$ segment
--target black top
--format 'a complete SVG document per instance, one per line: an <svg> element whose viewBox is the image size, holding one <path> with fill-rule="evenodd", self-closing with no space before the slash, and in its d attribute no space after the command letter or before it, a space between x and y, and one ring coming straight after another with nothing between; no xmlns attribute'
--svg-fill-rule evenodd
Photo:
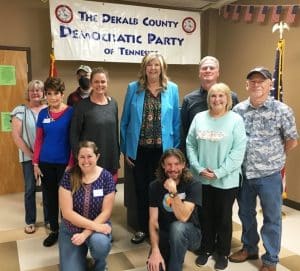
<svg viewBox="0 0 300 271"><path fill-rule="evenodd" d="M119 168L119 158L120 154L119 145L118 116L118 107L116 101L113 99L108 99L108 104L104 105L99 105L92 102L89 97L82 100L75 106L73 118L71 123L70 138L71 146L74 153L76 155L79 141L87 140L95 142L100 152L100 157L98 161L98 165L112 172Z"/></svg>
<svg viewBox="0 0 300 271"><path fill-rule="evenodd" d="M169 231L169 227L171 223L177 220L170 205L170 196L167 190L163 187L163 183L159 180L155 180L150 184L149 189L149 207L157 207L159 210L158 221L160 230ZM187 222L192 222L195 226L200 228L200 223L198 215L198 209L201 205L201 183L198 181L192 180L188 182L182 182L177 186L178 196L184 201L195 203L195 207L190 217Z"/></svg>

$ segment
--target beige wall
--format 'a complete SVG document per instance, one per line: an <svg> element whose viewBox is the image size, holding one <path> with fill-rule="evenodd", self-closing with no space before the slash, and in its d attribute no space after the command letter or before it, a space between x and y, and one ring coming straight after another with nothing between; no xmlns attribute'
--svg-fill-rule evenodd
<svg viewBox="0 0 300 271"><path fill-rule="evenodd" d="M245 81L244 77L248 70L257 65L264 65L273 70L275 50L278 34L271 34L271 23L264 24L239 22L235 23L218 16L218 11L213 10L205 13L202 18L202 55L212 54L219 58L221 63L221 80L227 83L238 93L240 98L244 99L247 95L244 89ZM44 80L48 76L49 64L49 54L51 46L51 39L48 3L43 3L38 0L10 0L5 3L0 10L0 45L31 47L32 77ZM298 87L296 79L299 73L300 57L299 43L300 29L298 23L296 27L291 27L289 32L285 33L286 43L286 52L284 72L284 99L295 111L298 127L300 127L300 107L297 97ZM126 88L129 81L135 80L139 68L139 64L105 63L89 62L90 67L103 66L110 71L110 83L109 87L111 95L117 99L121 113ZM169 65L169 77L179 85L181 98L190 90L198 87L198 73L197 65ZM300 202L300 186L298 185L300 169L297 165L300 158L300 147L289 155L288 160L287 174L289 199ZM66 95L75 89L76 85L75 78L75 69L83 62L71 61L56 61L59 74L65 81L67 90ZM263 1L268 4L274 4L278 3L287 4L292 2L285 0L283 1ZM261 1L239 1L239 3L258 3ZM121 178L124 172L121 171Z"/></svg>
<svg viewBox="0 0 300 271"><path fill-rule="evenodd" d="M49 55L51 47L51 40L50 25L48 3L43 3L39 0L9 0L0 10L0 45L5 46L10 46L31 47L32 78L44 80L48 76L49 70ZM110 95L117 99L119 107L119 115L121 116L124 97L128 83L136 79L140 64L113 63L66 61L56 61L58 75L65 81L66 87L65 99L76 87L75 74L77 67L84 62L92 67L102 66L108 70L110 78L109 87ZM170 65L168 69L168 74L172 81L176 82L179 86L181 99L190 90L198 87L198 65ZM123 166L119 175L123 178Z"/></svg>
<svg viewBox="0 0 300 271"><path fill-rule="evenodd" d="M209 54L215 55L220 61L221 71L221 76L220 80L226 82L234 90L238 93L240 100L244 99L248 96L245 87L245 77L250 68L257 66L265 66L274 71L275 53L279 36L278 32L272 34L272 25L266 17L267 23L261 25L256 22L250 23L246 23L242 20L238 22L234 22L230 20L226 20L221 16L219 16L218 11L213 10L205 13L205 21L209 21L207 31L205 34L209 43L204 46ZM293 108L297 120L298 132L300 125L300 111L298 78L300 67L300 43L299 38L300 34L299 21L299 17L295 25L290 26L290 30L284 32L284 36L286 43L283 78L284 88L284 102ZM300 187L299 183L300 169L299 165L300 155L300 146L288 154L287 165L287 183L288 199L293 201L300 202ZM279 3L288 5L289 1L265 1L271 4ZM256 1L243 1L249 4ZM244 3L240 0L239 3Z"/></svg>

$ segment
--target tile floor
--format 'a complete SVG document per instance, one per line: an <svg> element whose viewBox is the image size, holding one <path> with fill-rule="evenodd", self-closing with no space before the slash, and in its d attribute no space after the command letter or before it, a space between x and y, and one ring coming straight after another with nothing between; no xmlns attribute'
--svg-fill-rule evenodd
<svg viewBox="0 0 300 271"><path fill-rule="evenodd" d="M0 196L0 271L59 271L58 249L57 245L50 248L46 248L42 246L42 242L48 232L42 225L42 220L41 194L37 193L39 227L35 233L31 235L24 234L23 229L24 224L23 219L23 193L17 193L8 195ZM113 246L108 259L108 267L110 271L128 270L135 271L146 271L145 263L149 248L149 244L145 243L138 245L131 244L130 239L131 234L129 229L126 225L126 210L123 206L123 185L119 183L115 207L113 213L113 231L114 239ZM300 212L284 206L283 209L283 225L282 248L280 255L280 263L277 269L279 271L291 270L296 271L300 270L300 236L297 230L300 225ZM194 263L196 257L193 253L189 252L186 256L184 267L184 271L209 271L214 270L214 261L210 259L205 267L197 267ZM232 244L232 250L234 251L240 248L241 225L237 215L237 207L235 204L234 209L234 228ZM245 271L259 270L260 260L238 264L229 263L227 270L234 271L240 270ZM258 217L261 225L262 216L258 208ZM262 246L259 252L263 253Z"/></svg>

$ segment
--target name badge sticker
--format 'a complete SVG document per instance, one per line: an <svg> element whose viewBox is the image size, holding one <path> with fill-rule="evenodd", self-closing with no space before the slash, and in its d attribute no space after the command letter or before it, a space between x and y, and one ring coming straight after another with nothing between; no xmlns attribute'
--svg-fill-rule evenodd
<svg viewBox="0 0 300 271"><path fill-rule="evenodd" d="M43 123L50 123L51 121L51 119L49 118L45 118L43 121Z"/></svg>
<svg viewBox="0 0 300 271"><path fill-rule="evenodd" d="M103 196L103 189L96 189L94 190L93 191L93 196L95 197L99 197Z"/></svg>

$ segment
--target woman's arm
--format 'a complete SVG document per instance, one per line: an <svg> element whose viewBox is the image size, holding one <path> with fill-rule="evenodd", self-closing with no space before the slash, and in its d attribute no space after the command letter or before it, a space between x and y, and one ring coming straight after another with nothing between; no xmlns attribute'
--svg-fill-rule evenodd
<svg viewBox="0 0 300 271"><path fill-rule="evenodd" d="M22 121L16 117L14 116L12 119L12 136L15 143L18 148L26 155L32 158L33 156L33 152L28 146L25 142L22 137ZM27 120L22 120L25 121Z"/></svg>
<svg viewBox="0 0 300 271"><path fill-rule="evenodd" d="M62 214L63 217L74 225L78 227L86 229L92 231L101 232L106 234L109 233L106 225L105 224L109 218L110 218L114 202L115 192L105 195L103 202L102 209L98 211L101 212L95 219L96 220L91 220L82 216L73 210L73 200L72 195L70 191L60 186L59 191L59 203Z"/></svg>

